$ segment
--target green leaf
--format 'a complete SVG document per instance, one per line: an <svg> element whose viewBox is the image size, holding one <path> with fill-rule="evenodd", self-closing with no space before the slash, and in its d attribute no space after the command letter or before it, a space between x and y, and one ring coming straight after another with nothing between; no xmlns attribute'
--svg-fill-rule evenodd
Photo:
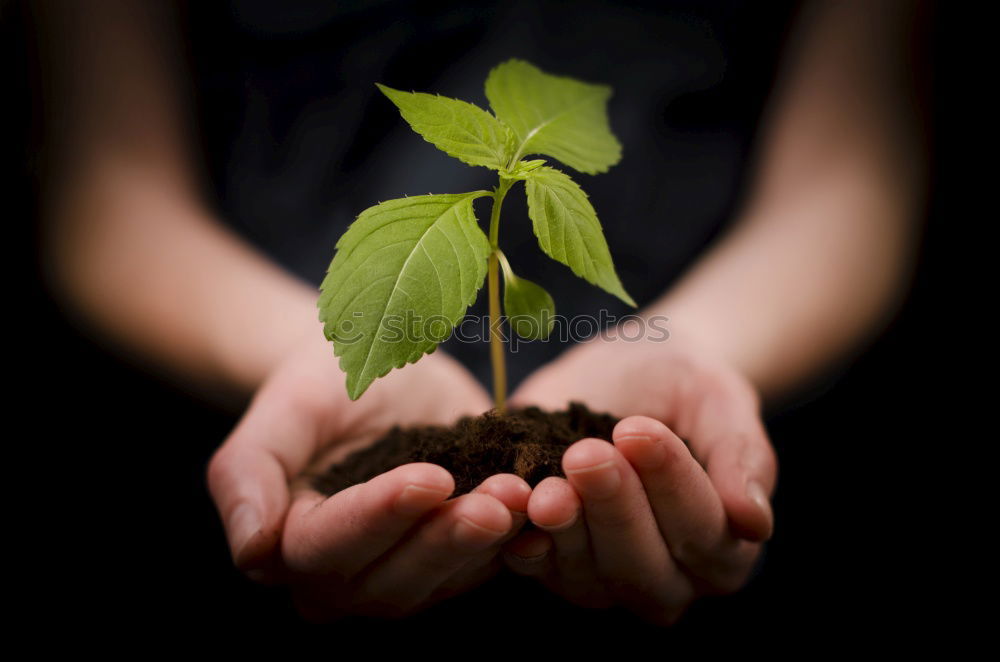
<svg viewBox="0 0 1000 662"><path fill-rule="evenodd" d="M513 162L528 154L543 154L551 156L581 172L592 174L606 171L621 159L621 145L611 131L607 113L607 103L612 94L610 86L586 83L570 78L547 74L525 61L513 59L499 65L491 71L486 82L486 95L497 117L512 129L517 141Z"/></svg>
<svg viewBox="0 0 1000 662"><path fill-rule="evenodd" d="M500 253L501 263L504 273L504 311L511 327L520 337L531 340L544 339L548 337L553 327L555 319L555 305L553 299L544 288L526 279L518 277L514 274L505 257Z"/></svg>
<svg viewBox="0 0 1000 662"><path fill-rule="evenodd" d="M471 103L431 94L406 92L376 84L381 91L399 108L402 116L419 135L443 151L467 164L499 170L507 164L510 154L512 137L508 128L488 112Z"/></svg>
<svg viewBox="0 0 1000 662"><path fill-rule="evenodd" d="M337 251L321 286L320 315L326 337L334 342L334 350L346 375L349 398L357 399L375 379L434 350L463 317L485 279L490 245L475 219L472 200L490 193L480 191L475 193L417 196L387 201L363 211L337 243Z"/></svg>
<svg viewBox="0 0 1000 662"><path fill-rule="evenodd" d="M569 176L551 167L540 167L530 172L526 180L527 201L534 232L543 251L554 259L570 267L575 274L614 295L632 306L637 305L624 289L616 273L608 246L595 211L586 194Z"/></svg>

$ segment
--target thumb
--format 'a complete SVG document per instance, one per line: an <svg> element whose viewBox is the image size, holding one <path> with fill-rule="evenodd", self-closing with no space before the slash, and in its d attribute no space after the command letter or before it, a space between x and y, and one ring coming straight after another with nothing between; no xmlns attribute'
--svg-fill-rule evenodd
<svg viewBox="0 0 1000 662"><path fill-rule="evenodd" d="M773 534L774 516L770 501L775 482L777 460L761 425L760 430L743 436L736 436L727 451L723 445L709 460L708 475L719 492L735 534L750 540L760 542L769 539Z"/></svg>
<svg viewBox="0 0 1000 662"><path fill-rule="evenodd" d="M698 420L691 435L691 449L705 467L711 481L719 494L734 534L752 541L759 542L769 539L773 534L774 516L770 501L777 478L777 458L763 425L755 404L723 392L706 397L699 412Z"/></svg>
<svg viewBox="0 0 1000 662"><path fill-rule="evenodd" d="M315 450L318 439L318 424L289 395L293 390L283 391L280 386L267 384L262 388L237 426L210 461L207 472L208 487L224 526L234 564L256 581L273 581L279 567L279 544L284 518L289 506L289 481L303 469Z"/></svg>

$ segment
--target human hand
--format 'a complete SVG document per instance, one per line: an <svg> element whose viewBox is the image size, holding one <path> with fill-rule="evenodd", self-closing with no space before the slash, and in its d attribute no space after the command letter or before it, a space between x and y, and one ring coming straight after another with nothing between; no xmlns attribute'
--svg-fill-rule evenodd
<svg viewBox="0 0 1000 662"><path fill-rule="evenodd" d="M592 341L576 348L530 377L512 398L512 405L560 409L572 399L625 418L616 425L610 442L583 438L565 451L562 466L568 478L549 477L535 487L528 502L528 516L538 529L526 530L504 545L504 557L513 571L534 577L571 602L587 606L623 605L650 622L672 625L699 595L735 592L745 583L765 541L771 536L774 518L768 501L776 480L777 460L760 418L758 399L752 386L734 370L694 350L656 344Z"/></svg>
<svg viewBox="0 0 1000 662"><path fill-rule="evenodd" d="M256 581L289 583L300 614L313 621L332 620L351 612L391 617L413 612L483 582L502 566L498 548L523 525L530 488L522 479L510 474L493 475L470 493L449 500L455 481L445 468L427 463L410 463L327 497L314 491L305 476L324 469L356 449L372 443L393 425L450 423L462 415L481 413L492 406L484 390L456 361L439 352L378 381L359 401L351 402L345 394L344 379L330 345L309 339L275 371L260 389L243 418L212 459L208 471L208 485L224 523L234 563Z"/></svg>

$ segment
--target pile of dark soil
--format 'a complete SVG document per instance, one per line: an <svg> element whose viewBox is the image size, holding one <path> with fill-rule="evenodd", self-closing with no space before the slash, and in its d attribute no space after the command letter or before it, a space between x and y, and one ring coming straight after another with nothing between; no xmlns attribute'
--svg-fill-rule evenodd
<svg viewBox="0 0 1000 662"><path fill-rule="evenodd" d="M371 446L358 450L314 479L315 488L322 493L333 494L352 485L363 482L400 465L412 462L427 462L440 465L452 474L456 482L455 496L469 492L489 476L499 473L514 473L523 478L533 487L548 476L564 476L560 460L566 448L582 438L591 437L608 440L618 419L610 415L593 413L584 404L572 403L567 411L547 412L535 407L513 410L503 414L492 411L476 417L464 417L452 426L395 427Z"/></svg>

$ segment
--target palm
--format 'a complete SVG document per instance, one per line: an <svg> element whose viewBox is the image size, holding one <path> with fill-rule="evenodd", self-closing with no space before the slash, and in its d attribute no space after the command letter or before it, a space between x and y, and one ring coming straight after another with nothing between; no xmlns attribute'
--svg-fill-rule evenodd
<svg viewBox="0 0 1000 662"><path fill-rule="evenodd" d="M287 360L258 392L246 415L211 462L208 483L225 522L235 562L252 576L289 583L302 613L313 620L327 620L352 611L386 616L413 612L485 580L501 566L496 557L501 544L514 535L523 523L530 487L514 475L493 475L470 493L451 499L455 481L443 467L425 463L409 463L327 497L314 490L307 476L324 469L353 450L371 443L393 425L453 422L459 415L478 414L489 407L489 399L472 377L451 359L439 353L382 380L358 401L347 400L342 375L327 345L316 343Z"/></svg>
<svg viewBox="0 0 1000 662"><path fill-rule="evenodd" d="M354 451L369 446L394 426L429 425L449 425L461 416L481 414L492 406L489 396L478 382L457 363L440 355L392 373L375 383L361 400L350 402L344 398L344 378L329 347L324 347L325 352L320 360L305 354L287 367L290 376L281 387L289 392L284 396L303 405L318 428L317 446L306 468L301 474L302 478L322 472Z"/></svg>
<svg viewBox="0 0 1000 662"><path fill-rule="evenodd" d="M673 622L700 593L734 591L744 582L763 541L770 535L771 517L766 495L773 487L776 462L759 417L757 396L747 381L729 367L686 348L663 345L595 342L582 345L529 378L513 397L514 403L557 409L574 400L623 418L609 440L581 439L564 453L563 467L568 479L548 478L534 489L528 508L529 518L545 532L527 531L507 545L513 570L535 576L565 598L585 605L620 603L655 622ZM530 564L518 560L518 549L554 549L545 560Z"/></svg>

